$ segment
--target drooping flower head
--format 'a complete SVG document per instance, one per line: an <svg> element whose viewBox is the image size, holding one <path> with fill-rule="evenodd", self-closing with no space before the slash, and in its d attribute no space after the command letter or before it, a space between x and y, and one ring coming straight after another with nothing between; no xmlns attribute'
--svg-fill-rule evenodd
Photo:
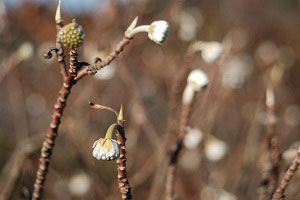
<svg viewBox="0 0 300 200"><path fill-rule="evenodd" d="M94 142L93 147L94 148L93 152L93 156L99 160L114 160L120 157L120 146L116 140L112 139L112 134L117 125L118 124L112 124L107 131L105 138L101 138L98 140Z"/></svg>
<svg viewBox="0 0 300 200"><path fill-rule="evenodd" d="M149 28L148 35L149 39L159 44L162 44L166 39L169 33L170 29L169 23L163 20L159 20L161 21L156 21L152 22Z"/></svg>
<svg viewBox="0 0 300 200"><path fill-rule="evenodd" d="M206 73L199 69L196 69L191 72L190 73L187 80L187 84L184 90L182 99L182 103L187 105L191 103L194 97L196 91L197 92L198 92L204 89L205 89L209 82L208 75L207 77Z"/></svg>

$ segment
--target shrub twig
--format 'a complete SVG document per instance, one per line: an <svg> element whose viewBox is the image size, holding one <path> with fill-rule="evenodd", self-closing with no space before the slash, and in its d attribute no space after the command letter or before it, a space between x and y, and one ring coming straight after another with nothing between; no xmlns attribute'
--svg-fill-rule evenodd
<svg viewBox="0 0 300 200"><path fill-rule="evenodd" d="M288 170L285 172L284 176L280 182L279 186L277 188L274 193L272 197L272 200L284 200L285 198L285 197L284 193L287 187L298 168L300 163L300 149L299 147L297 155L293 162L290 166Z"/></svg>

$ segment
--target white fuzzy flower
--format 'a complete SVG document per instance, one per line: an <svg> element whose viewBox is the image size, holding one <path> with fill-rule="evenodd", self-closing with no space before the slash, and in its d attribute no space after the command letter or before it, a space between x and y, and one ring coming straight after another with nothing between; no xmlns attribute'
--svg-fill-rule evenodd
<svg viewBox="0 0 300 200"><path fill-rule="evenodd" d="M212 63L220 56L223 51L223 46L221 43L214 41L210 42L198 41L193 44L193 47L195 51L201 51L201 55L203 59L206 63Z"/></svg>
<svg viewBox="0 0 300 200"><path fill-rule="evenodd" d="M94 142L93 147L94 148L93 152L93 156L97 158L99 160L113 160L117 159L120 155L120 147L116 140L115 140L108 138L100 138L100 139Z"/></svg>
<svg viewBox="0 0 300 200"><path fill-rule="evenodd" d="M33 45L29 42L24 42L18 49L16 52L16 54L17 58L21 61L25 60L29 58L33 55Z"/></svg>
<svg viewBox="0 0 300 200"><path fill-rule="evenodd" d="M187 85L185 89L184 90L182 100L183 104L189 104L192 102L195 92L198 92L205 88L208 84L209 80L207 76L203 71L199 69L194 69L189 75L187 81Z"/></svg>
<svg viewBox="0 0 300 200"><path fill-rule="evenodd" d="M129 38L131 38L136 34L140 32L147 32L148 34L149 39L155 42L155 43L162 44L166 39L169 33L170 29L169 23L163 20L157 21L152 22L150 25L144 25L136 27L135 28L137 21L137 16L133 21L131 25L130 25L125 33L125 35Z"/></svg>
<svg viewBox="0 0 300 200"><path fill-rule="evenodd" d="M194 69L189 75L187 81L187 83L193 85L195 91L199 91L207 86L209 81L208 76L207 77L206 73L199 69Z"/></svg>
<svg viewBox="0 0 300 200"><path fill-rule="evenodd" d="M148 33L148 37L153 41L159 44L162 44L166 39L169 33L170 27L169 28L169 23L163 20L159 20L161 21L155 21L150 25Z"/></svg>
<svg viewBox="0 0 300 200"><path fill-rule="evenodd" d="M195 128L188 130L188 131L185 137L184 136L184 140L183 142L186 148L191 149L192 149L196 148L201 141L203 137L203 136L202 132L198 129L196 128Z"/></svg>
<svg viewBox="0 0 300 200"><path fill-rule="evenodd" d="M208 160L213 161L218 161L222 159L226 154L228 149L226 143L218 139L214 138L209 138L211 139L208 139L205 145L205 154Z"/></svg>

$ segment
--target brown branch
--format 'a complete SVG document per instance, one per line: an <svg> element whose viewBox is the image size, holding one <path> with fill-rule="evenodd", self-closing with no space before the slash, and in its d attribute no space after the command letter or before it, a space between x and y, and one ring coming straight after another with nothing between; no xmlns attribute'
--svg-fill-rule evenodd
<svg viewBox="0 0 300 200"><path fill-rule="evenodd" d="M94 65L90 65L85 67L81 70L79 71L77 77L76 76L75 80L78 80L82 78L86 75L90 74L94 74L99 70L108 65L115 59L117 58L119 54L123 51L124 47L127 46L132 38L127 38L129 37L124 36L122 40L119 43L115 50L110 53L106 58L106 59L102 61L101 59L96 59Z"/></svg>
<svg viewBox="0 0 300 200"><path fill-rule="evenodd" d="M118 123L122 128L123 129L118 129L117 138L118 143L120 146L120 156L117 160L116 162L118 167L117 166L118 174L118 183L119 187L122 197L122 199L132 199L131 189L127 175L126 162L127 161L126 156L126 146L125 144L127 139L126 138L124 128L123 112L122 106L121 109L120 114L118 119Z"/></svg>
<svg viewBox="0 0 300 200"><path fill-rule="evenodd" d="M281 181L279 185L275 191L273 195L272 200L281 200L285 199L285 197L284 193L286 189L287 188L289 183L297 170L300 163L300 149L299 147L297 155L293 162L290 166L289 168L284 175L284 176Z"/></svg>
<svg viewBox="0 0 300 200"><path fill-rule="evenodd" d="M184 88L186 84L187 78L190 71L190 66L195 53L192 48L189 48L186 53L183 59L183 62L179 70L180 70L177 77L173 82L170 94L169 95L170 97L168 119L167 135L165 137L164 141L165 141L160 150L160 157L158 158L158 162L161 167L157 171L155 175L151 190L149 200L155 200L159 198L158 196L162 187L165 174L168 163L163 160L167 156L167 152L170 144L170 137L176 134L178 119L176 118L178 110L178 104L180 104L181 99Z"/></svg>
<svg viewBox="0 0 300 200"><path fill-rule="evenodd" d="M264 173L263 178L261 182L261 188L260 199L270 199L272 196L278 184L279 179L281 155L279 145L279 141L278 136L275 131L277 122L275 112L275 100L274 93L272 89L267 89L266 98L267 120L266 132L267 140L267 145L269 153L269 158L268 163L272 164L270 165L272 166L265 165L268 167L267 168Z"/></svg>
<svg viewBox="0 0 300 200"><path fill-rule="evenodd" d="M55 105L51 123L50 124L50 129L43 143L43 148L42 146L40 161L39 168L37 172L37 176L35 181L33 194L32 199L34 200L41 199L41 195L48 170L50 159L53 149L55 142L55 140L58 134L58 129L61 122L62 114L63 116L63 111L66 105L67 100L72 88L75 84L76 82L73 77L74 76L69 75L67 79L63 82L63 86L59 92L59 96Z"/></svg>
<svg viewBox="0 0 300 200"><path fill-rule="evenodd" d="M166 187L166 199L168 200L172 200L174 195L175 182L176 164L180 153L183 147L183 140L186 134L185 129L187 125L189 118L191 109L191 105L187 105L183 104L182 109L181 118L179 126L179 133L177 139L176 146L171 149L171 155L169 163L167 172Z"/></svg>

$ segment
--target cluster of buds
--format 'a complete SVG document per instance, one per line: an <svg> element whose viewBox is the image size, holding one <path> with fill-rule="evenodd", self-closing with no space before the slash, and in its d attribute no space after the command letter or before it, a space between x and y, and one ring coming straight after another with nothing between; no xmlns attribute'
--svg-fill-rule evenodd
<svg viewBox="0 0 300 200"><path fill-rule="evenodd" d="M72 22L63 27L60 31L58 37L59 37L59 41L61 42L66 46L70 48L77 48L81 46L85 37L85 33L81 25L77 24L75 20L74 18Z"/></svg>
<svg viewBox="0 0 300 200"><path fill-rule="evenodd" d="M106 134L105 137L106 138L101 138L98 140L94 142L93 147L94 148L93 152L93 156L99 160L114 160L120 157L120 146L116 140L112 139L112 134L113 132L116 128L117 124L112 124L108 129Z"/></svg>
<svg viewBox="0 0 300 200"><path fill-rule="evenodd" d="M157 21L152 22L150 25L143 25L136 27L138 17L136 17L126 31L125 34L128 38L131 38L136 34L140 32L147 32L148 34L149 39L153 41L158 44L162 44L166 39L169 33L170 29L169 23L163 20Z"/></svg>
<svg viewBox="0 0 300 200"><path fill-rule="evenodd" d="M194 69L189 75L187 81L187 85L185 89L184 88L183 96L182 100L183 104L187 105L191 104L191 103L196 92L198 92L206 88L209 82L208 76L201 70L199 69Z"/></svg>

